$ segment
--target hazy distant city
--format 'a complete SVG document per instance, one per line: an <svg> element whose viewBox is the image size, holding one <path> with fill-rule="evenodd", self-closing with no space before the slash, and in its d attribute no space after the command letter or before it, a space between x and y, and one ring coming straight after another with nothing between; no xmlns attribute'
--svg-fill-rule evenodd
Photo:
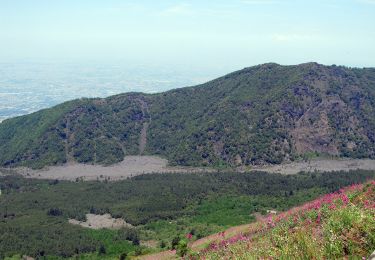
<svg viewBox="0 0 375 260"><path fill-rule="evenodd" d="M220 71L216 73L204 73L197 70L187 68L175 69L171 69L159 67L152 67L117 65L70 64L34 63L0 63L0 122L7 118L27 114L38 110L44 108L50 107L62 102L73 99L83 97L104 97L120 93L132 91L151 93L159 92L174 88L195 85L207 81L220 75Z"/></svg>

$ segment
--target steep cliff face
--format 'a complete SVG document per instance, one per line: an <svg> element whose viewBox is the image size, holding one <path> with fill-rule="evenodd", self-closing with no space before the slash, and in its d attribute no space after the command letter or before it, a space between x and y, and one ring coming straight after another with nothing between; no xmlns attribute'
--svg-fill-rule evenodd
<svg viewBox="0 0 375 260"><path fill-rule="evenodd" d="M154 154L166 157L171 164L184 165L208 165L212 166L229 165L233 166L269 163L279 163L312 153L359 158L375 158L375 69L356 69L334 66L325 66L314 63L310 63L293 66L282 66L270 63L244 69L195 87L183 88L157 94L127 93L103 99L82 99L69 102L25 116L7 120L0 124L0 163L4 166L26 165L36 167L73 161L88 163L109 164L121 161L125 155Z"/></svg>

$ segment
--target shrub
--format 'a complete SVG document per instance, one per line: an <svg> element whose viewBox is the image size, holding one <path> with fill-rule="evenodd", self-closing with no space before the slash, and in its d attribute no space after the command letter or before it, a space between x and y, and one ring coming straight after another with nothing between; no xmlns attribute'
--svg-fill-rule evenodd
<svg viewBox="0 0 375 260"><path fill-rule="evenodd" d="M56 208L52 208L47 211L47 215L52 216L61 216L63 213L60 209Z"/></svg>
<svg viewBox="0 0 375 260"><path fill-rule="evenodd" d="M177 252L176 250L177 255L181 256L182 257L186 255L188 251L188 246L187 246L188 244L186 240L185 239L181 239L183 240L180 240L177 246Z"/></svg>

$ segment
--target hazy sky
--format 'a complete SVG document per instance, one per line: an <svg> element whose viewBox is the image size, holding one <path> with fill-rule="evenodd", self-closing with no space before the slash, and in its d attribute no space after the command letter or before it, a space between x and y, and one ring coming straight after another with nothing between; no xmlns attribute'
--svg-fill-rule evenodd
<svg viewBox="0 0 375 260"><path fill-rule="evenodd" d="M271 61L283 64L295 64L310 61L315 61L326 64L336 64L361 67L366 66L375 66L375 0L313 0L309 1L295 0L211 0L184 1L164 0L139 0L135 1L117 0L0 0L0 60L8 62L38 60L119 62L168 66L184 66L208 68L238 68Z"/></svg>

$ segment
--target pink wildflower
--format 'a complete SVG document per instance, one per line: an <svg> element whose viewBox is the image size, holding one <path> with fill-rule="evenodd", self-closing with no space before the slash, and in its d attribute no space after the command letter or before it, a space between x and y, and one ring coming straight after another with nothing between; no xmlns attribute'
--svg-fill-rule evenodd
<svg viewBox="0 0 375 260"><path fill-rule="evenodd" d="M220 247L226 247L229 243L225 240L223 240L219 243Z"/></svg>
<svg viewBox="0 0 375 260"><path fill-rule="evenodd" d="M192 238L192 234L190 233L189 232L186 236L186 238L190 240Z"/></svg>
<svg viewBox="0 0 375 260"><path fill-rule="evenodd" d="M267 223L268 227L274 227L275 225L274 221L273 223L272 215L268 215L270 216L267 218Z"/></svg>
<svg viewBox="0 0 375 260"><path fill-rule="evenodd" d="M347 205L349 203L349 199L347 195L344 193L343 193L341 197L341 199L344 205Z"/></svg>
<svg viewBox="0 0 375 260"><path fill-rule="evenodd" d="M218 247L216 243L212 242L209 247L210 247L210 249L214 250L218 249Z"/></svg>
<svg viewBox="0 0 375 260"><path fill-rule="evenodd" d="M317 217L316 223L319 224L320 224L321 220L321 214L319 213Z"/></svg>

